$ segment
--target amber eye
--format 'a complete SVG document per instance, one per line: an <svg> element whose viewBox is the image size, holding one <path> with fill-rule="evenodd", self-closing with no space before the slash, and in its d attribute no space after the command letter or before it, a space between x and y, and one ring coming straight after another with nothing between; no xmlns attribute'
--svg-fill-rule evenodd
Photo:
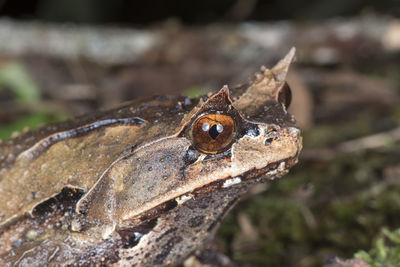
<svg viewBox="0 0 400 267"><path fill-rule="evenodd" d="M191 132L192 141L195 148L199 150L204 153L213 154L221 152L227 149L232 142L235 134L235 125L234 121L230 116L221 114L208 114L200 117L195 121L192 127Z"/></svg>

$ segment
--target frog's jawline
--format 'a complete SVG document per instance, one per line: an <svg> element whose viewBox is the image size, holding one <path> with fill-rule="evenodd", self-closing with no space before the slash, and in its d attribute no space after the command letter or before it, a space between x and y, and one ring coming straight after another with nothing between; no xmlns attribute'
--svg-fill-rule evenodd
<svg viewBox="0 0 400 267"><path fill-rule="evenodd" d="M225 188L224 183L228 180L235 177L229 177L214 181L201 187L196 188L190 192L181 195L156 206L138 216L139 220L143 222L150 220L158 216L163 212L167 212L178 206L180 204L178 199L188 194L191 194L191 197L198 197L213 191ZM239 176L240 180L239 184L242 182L246 182L258 177L262 177L262 175L266 174L270 171L276 170L281 163L285 163L286 166L293 166L297 161L297 155L292 157L284 160L270 163L266 167L259 169L252 169ZM273 178L280 174L276 174L269 177L269 178Z"/></svg>
<svg viewBox="0 0 400 267"><path fill-rule="evenodd" d="M137 117L133 117L131 118L126 118L108 119L97 121L93 123L87 124L77 128L60 132L55 133L41 140L34 145L30 148L21 153L18 157L27 157L31 158L36 156L54 144L63 140L80 136L87 134L95 130L105 127L113 126L118 125L140 125L146 122L142 119Z"/></svg>

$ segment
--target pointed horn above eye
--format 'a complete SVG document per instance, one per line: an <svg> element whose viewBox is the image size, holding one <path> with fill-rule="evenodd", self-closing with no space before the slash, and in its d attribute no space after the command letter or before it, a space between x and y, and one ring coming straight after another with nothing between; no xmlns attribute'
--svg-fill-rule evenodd
<svg viewBox="0 0 400 267"><path fill-rule="evenodd" d="M275 79L279 82L285 82L288 70L292 62L294 61L295 57L296 48L294 47L292 47L285 57L278 62L271 70L271 72L275 75Z"/></svg>
<svg viewBox="0 0 400 267"><path fill-rule="evenodd" d="M209 100L215 97L221 97L228 98L230 101L230 93L228 85L224 85L220 90L208 99Z"/></svg>
<svg viewBox="0 0 400 267"><path fill-rule="evenodd" d="M209 98L207 100L203 105L201 108L202 111L210 109L217 110L224 110L228 108L232 105L232 101L230 97L230 94L229 89L227 85L224 85L220 91L216 93Z"/></svg>
<svg viewBox="0 0 400 267"><path fill-rule="evenodd" d="M224 93L229 95L229 90L228 85L224 85L220 90L219 92L224 92Z"/></svg>
<svg viewBox="0 0 400 267"><path fill-rule="evenodd" d="M210 112L227 112L233 110L232 101L229 89L227 85L224 85L218 92L212 95L204 102L201 100L199 105L197 106L190 112L186 115L182 122L182 127L178 134L178 136L185 133L185 129L193 122L196 117L203 113Z"/></svg>
<svg viewBox="0 0 400 267"><path fill-rule="evenodd" d="M275 74L275 79L280 83L281 83L276 92L275 96L277 101L279 102L287 108L288 108L291 102L292 98L292 96L291 89L286 81L287 74L291 63L294 61L295 57L295 51L296 51L295 47L292 47L286 56L275 65L271 71Z"/></svg>
<svg viewBox="0 0 400 267"><path fill-rule="evenodd" d="M282 59L271 69L266 68L265 66L261 67L260 72L256 73L250 81L246 84L233 90L235 96L235 100L233 104L234 107L248 116L251 116L259 112L260 107L262 109L267 102L273 101L281 103L283 106L287 107L290 103L290 91L288 86L285 86L288 69L294 60L296 50L293 46L290 50L283 59Z"/></svg>

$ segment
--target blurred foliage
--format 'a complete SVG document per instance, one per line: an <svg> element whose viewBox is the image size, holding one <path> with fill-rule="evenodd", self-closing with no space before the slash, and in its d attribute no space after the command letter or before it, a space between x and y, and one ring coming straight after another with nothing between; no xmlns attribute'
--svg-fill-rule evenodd
<svg viewBox="0 0 400 267"><path fill-rule="evenodd" d="M207 93L205 91L201 86L192 86L192 87L185 89L182 93L182 95L192 98L198 97Z"/></svg>
<svg viewBox="0 0 400 267"><path fill-rule="evenodd" d="M304 136L303 143L304 141L304 147L310 148L327 146L336 144L341 141L352 139L366 135L372 131L376 115L369 111L364 111L360 110L357 114L352 114L353 118L350 123L347 121L340 120L336 122L337 121L330 121L324 122L314 126L311 131L307 132ZM337 133L340 131L340 134Z"/></svg>
<svg viewBox="0 0 400 267"><path fill-rule="evenodd" d="M385 227L381 232L381 236L376 240L375 245L369 252L364 251L360 251L355 254L355 257L362 259L366 262L372 266L377 267L395 266L399 266L400 262L400 228L394 231L390 231Z"/></svg>
<svg viewBox="0 0 400 267"><path fill-rule="evenodd" d="M30 113L20 115L9 123L0 123L0 139L7 140L15 133L21 132L25 129L30 129L35 128L39 125L53 122L63 120L67 118L66 114L54 112L48 109L46 105L41 102L40 94L40 90L33 81L24 65L16 61L3 64L0 68L0 91L7 91L11 93L16 101L13 107L28 107L32 109Z"/></svg>
<svg viewBox="0 0 400 267"><path fill-rule="evenodd" d="M20 102L25 103L37 102L39 100L40 94L39 90L30 77L23 65L17 62L11 62L3 65L0 69L0 88L6 88L10 90L16 97Z"/></svg>
<svg viewBox="0 0 400 267"><path fill-rule="evenodd" d="M13 133L17 133L21 132L25 129L34 129L40 125L44 125L45 124L63 120L66 119L66 116L59 114L53 114L38 112L34 112L34 113L21 116L15 122L7 124L0 124L0 139L6 140L12 137Z"/></svg>

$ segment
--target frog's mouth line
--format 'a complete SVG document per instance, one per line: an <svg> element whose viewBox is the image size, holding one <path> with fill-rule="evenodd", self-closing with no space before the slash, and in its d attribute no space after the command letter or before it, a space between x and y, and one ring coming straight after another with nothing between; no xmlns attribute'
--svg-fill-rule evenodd
<svg viewBox="0 0 400 267"><path fill-rule="evenodd" d="M281 176L287 173L288 169L297 163L297 155L293 156L293 157L286 159L270 163L266 167L259 169L252 169L241 175L236 177L230 177L215 181L197 188L196 188L191 192L186 193L174 198L164 202L158 205L138 216L138 219L143 222L153 219L162 213L167 212L189 200L220 189L225 189L230 186L244 182L248 182L253 179L267 175L267 177L270 181L276 177ZM277 169L284 164L285 167L280 170ZM228 183L227 181L233 181Z"/></svg>
<svg viewBox="0 0 400 267"><path fill-rule="evenodd" d="M264 175L268 175L267 177L271 180L280 175L285 174L289 168L297 163L297 155L290 158L270 163L267 166L260 169L251 169L239 176L235 177L230 177L215 181L198 188L194 189L192 194L196 197L212 191L218 189L229 187L230 186L226 186L226 181L234 179L240 179L240 182L237 180L236 184L260 177ZM279 171L278 170L283 163L286 167Z"/></svg>

